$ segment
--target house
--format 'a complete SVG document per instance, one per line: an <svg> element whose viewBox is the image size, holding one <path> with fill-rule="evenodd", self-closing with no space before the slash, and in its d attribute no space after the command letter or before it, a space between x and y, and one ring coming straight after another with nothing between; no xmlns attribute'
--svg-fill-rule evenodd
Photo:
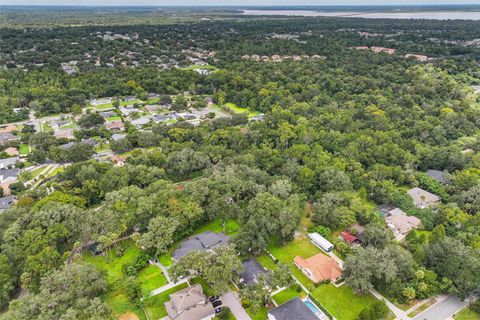
<svg viewBox="0 0 480 320"><path fill-rule="evenodd" d="M133 107L134 106L128 106L124 107L120 107L119 110L122 114L122 115L127 116L131 115L131 114L139 111L138 109Z"/></svg>
<svg viewBox="0 0 480 320"><path fill-rule="evenodd" d="M4 151L7 155L12 156L18 156L19 154L19 153L18 149L13 147L10 147L4 150Z"/></svg>
<svg viewBox="0 0 480 320"><path fill-rule="evenodd" d="M298 297L296 297L268 311L268 319L271 320L320 320L311 309Z"/></svg>
<svg viewBox="0 0 480 320"><path fill-rule="evenodd" d="M426 174L436 181L441 183L443 184L447 184L448 182L448 180L446 176L446 172L437 170L430 169L426 171Z"/></svg>
<svg viewBox="0 0 480 320"><path fill-rule="evenodd" d="M191 120L196 119L196 116L194 114L186 112L182 113L179 113L178 116L186 120Z"/></svg>
<svg viewBox="0 0 480 320"><path fill-rule="evenodd" d="M103 112L99 112L99 113L102 117L106 119L107 118L117 116L116 112L112 111L105 111Z"/></svg>
<svg viewBox="0 0 480 320"><path fill-rule="evenodd" d="M124 130L124 123L121 121L111 121L113 122L109 122L105 125L112 131L120 131Z"/></svg>
<svg viewBox="0 0 480 320"><path fill-rule="evenodd" d="M201 75L208 75L212 73L213 72L207 69L199 68L201 69L196 69L192 70L194 71Z"/></svg>
<svg viewBox="0 0 480 320"><path fill-rule="evenodd" d="M111 136L111 140L116 141L123 139L126 137L126 134L120 134L116 133Z"/></svg>
<svg viewBox="0 0 480 320"><path fill-rule="evenodd" d="M0 211L2 211L10 208L12 204L13 204L15 199L14 198L11 194L10 196L1 197L0 200Z"/></svg>
<svg viewBox="0 0 480 320"><path fill-rule="evenodd" d="M376 53L381 53L381 52L389 54L394 54L396 50L391 48L379 47L373 46L369 49L372 51Z"/></svg>
<svg viewBox="0 0 480 320"><path fill-rule="evenodd" d="M197 284L174 293L170 295L170 300L164 303L168 315L168 319L173 320L205 320L212 319L215 315L215 311L213 305L208 300L203 291L201 285Z"/></svg>
<svg viewBox="0 0 480 320"><path fill-rule="evenodd" d="M334 247L332 243L331 243L319 234L315 232L316 233L309 233L308 236L313 244L314 244L318 247L326 252L328 252L332 251Z"/></svg>
<svg viewBox="0 0 480 320"><path fill-rule="evenodd" d="M11 158L0 159L0 169L13 168L14 168L16 164L19 160L19 158L17 157L9 157Z"/></svg>
<svg viewBox="0 0 480 320"><path fill-rule="evenodd" d="M70 124L71 122L68 120L53 120L51 121L50 122L50 126L55 130L59 129L59 128Z"/></svg>
<svg viewBox="0 0 480 320"><path fill-rule="evenodd" d="M110 158L114 165L119 167L124 166L126 158L125 156L115 155L114 155L110 157Z"/></svg>
<svg viewBox="0 0 480 320"><path fill-rule="evenodd" d="M340 238L341 238L347 243L351 246L355 245L359 245L361 244L361 240L357 237L348 231L342 231L340 234Z"/></svg>
<svg viewBox="0 0 480 320"><path fill-rule="evenodd" d="M101 99L94 99L90 100L90 104L94 106L102 105L104 104L108 104L112 103L112 99L110 98L103 98Z"/></svg>
<svg viewBox="0 0 480 320"><path fill-rule="evenodd" d="M81 142L85 144L87 144L93 147L97 144L97 141L96 141L92 139L83 139Z"/></svg>
<svg viewBox="0 0 480 320"><path fill-rule="evenodd" d="M322 253L319 253L315 255L306 259L300 256L296 256L294 259L294 264L311 280L316 283L328 280L335 281L341 277L342 273L342 269L334 259Z"/></svg>
<svg viewBox="0 0 480 320"><path fill-rule="evenodd" d="M148 99L152 99L159 98L160 96L160 94L158 93L148 93L147 97Z"/></svg>
<svg viewBox="0 0 480 320"><path fill-rule="evenodd" d="M140 128L144 126L149 124L150 123L150 119L146 117L141 117L141 118L134 120L133 120L130 122L138 128Z"/></svg>
<svg viewBox="0 0 480 320"><path fill-rule="evenodd" d="M239 276L239 279L240 283L247 285L252 285L258 283L258 279L261 274L266 274L267 276L268 272L256 259L252 258L243 262L244 270Z"/></svg>
<svg viewBox="0 0 480 320"><path fill-rule="evenodd" d="M441 198L429 192L418 187L416 187L407 191L407 192L412 198L415 205L419 208L428 208L436 205L440 203Z"/></svg>
<svg viewBox="0 0 480 320"><path fill-rule="evenodd" d="M182 242L178 248L173 252L172 257L174 261L178 261L180 259L184 256L193 251L212 250L220 246L227 244L230 238L223 233L218 233L207 231L202 233L195 235L189 238Z"/></svg>
<svg viewBox="0 0 480 320"><path fill-rule="evenodd" d="M10 132L2 132L4 133L0 133L0 145L4 145L10 142L20 141L20 137L14 135Z"/></svg>
<svg viewBox="0 0 480 320"><path fill-rule="evenodd" d="M54 136L57 138L62 138L73 139L74 137L74 130L72 129L67 129L63 130L58 130L54 131Z"/></svg>
<svg viewBox="0 0 480 320"><path fill-rule="evenodd" d="M250 121L262 121L264 120L264 116L266 116L262 113L260 114L259 114L250 118Z"/></svg>
<svg viewBox="0 0 480 320"><path fill-rule="evenodd" d="M423 62L428 61L428 56L415 54L407 54L403 57L407 58L405 59L412 58L418 61Z"/></svg>
<svg viewBox="0 0 480 320"><path fill-rule="evenodd" d="M412 216L408 216L405 212L398 208L394 208L388 212L388 214L385 219L387 225L393 232L397 240L402 240L409 233L411 229L417 229L421 224L421 220L416 217Z"/></svg>
<svg viewBox="0 0 480 320"><path fill-rule="evenodd" d="M58 148L64 150L68 150L70 149L78 143L74 142L68 142L68 143L61 145L58 146Z"/></svg>
<svg viewBox="0 0 480 320"><path fill-rule="evenodd" d="M156 115L152 117L152 121L154 121L156 123L163 122L168 120L172 118L171 117L167 115Z"/></svg>
<svg viewBox="0 0 480 320"><path fill-rule="evenodd" d="M145 108L148 112L153 113L157 112L158 108L158 105L145 105Z"/></svg>
<svg viewBox="0 0 480 320"><path fill-rule="evenodd" d="M7 126L0 128L0 133L11 133L17 130L17 129L16 125L7 125Z"/></svg>
<svg viewBox="0 0 480 320"><path fill-rule="evenodd" d="M12 168L14 169L1 169L0 172L0 184L12 182L16 181L20 172L21 171L17 168Z"/></svg>

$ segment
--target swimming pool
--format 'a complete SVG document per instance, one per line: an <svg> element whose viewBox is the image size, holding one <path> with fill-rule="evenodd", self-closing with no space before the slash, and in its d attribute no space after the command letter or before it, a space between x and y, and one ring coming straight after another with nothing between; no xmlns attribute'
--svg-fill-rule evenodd
<svg viewBox="0 0 480 320"><path fill-rule="evenodd" d="M310 299L307 298L303 300L303 301L308 308L320 319L329 319Z"/></svg>

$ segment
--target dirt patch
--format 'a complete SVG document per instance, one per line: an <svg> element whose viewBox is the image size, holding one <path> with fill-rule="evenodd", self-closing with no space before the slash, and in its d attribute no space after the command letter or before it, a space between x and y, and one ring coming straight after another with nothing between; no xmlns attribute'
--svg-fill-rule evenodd
<svg viewBox="0 0 480 320"><path fill-rule="evenodd" d="M131 312L126 312L128 313L125 313L120 316L119 316L118 320L139 320L139 318L135 313Z"/></svg>

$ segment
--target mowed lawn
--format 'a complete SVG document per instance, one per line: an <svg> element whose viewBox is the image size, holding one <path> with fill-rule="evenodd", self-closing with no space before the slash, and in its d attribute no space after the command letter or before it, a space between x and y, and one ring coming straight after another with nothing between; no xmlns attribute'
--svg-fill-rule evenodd
<svg viewBox="0 0 480 320"><path fill-rule="evenodd" d="M307 258L319 253L323 253L323 251L312 244L306 236L302 234L291 242L283 246L271 245L269 248L270 253L281 262L286 263L290 265L292 274L300 281L323 306L339 320L355 320L363 309L371 305L377 300L371 295L356 295L351 288L346 285L337 288L331 284L317 286L295 266L293 262L294 257L298 255ZM258 261L263 265L268 267L272 264L267 260L268 256L261 256ZM290 291L277 298L281 300L293 297L294 293Z"/></svg>
<svg viewBox="0 0 480 320"><path fill-rule="evenodd" d="M89 251L85 252L82 258L84 262L94 265L100 271L104 272L108 287L108 291L104 297L105 302L109 305L116 317L117 317L126 312L133 312L142 320L147 319L142 311L136 304L131 302L127 296L124 285L124 280L122 272L122 266L127 263L132 261L140 254L141 249L136 246L132 240L126 240L118 244L125 248L124 254L120 257L116 257L113 249L109 263L107 263L105 257L101 255L95 256Z"/></svg>
<svg viewBox="0 0 480 320"><path fill-rule="evenodd" d="M307 296L306 292L304 292L298 284L295 284L285 289L273 296L272 298L275 302L278 305L282 304L296 297L298 297L303 298Z"/></svg>
<svg viewBox="0 0 480 320"><path fill-rule="evenodd" d="M29 145L27 144L20 144L19 149L20 156L21 155L28 155L29 151L30 153Z"/></svg>
<svg viewBox="0 0 480 320"><path fill-rule="evenodd" d="M148 294L153 290L163 286L167 284L167 280L161 269L154 265L149 265L137 274L137 279L144 294Z"/></svg>
<svg viewBox="0 0 480 320"><path fill-rule="evenodd" d="M235 103L227 102L229 103L225 103L224 106L231 110L235 113L247 113L248 115L248 117L253 117L260 114L260 112L256 111L252 111L248 108L245 108L237 106Z"/></svg>
<svg viewBox="0 0 480 320"><path fill-rule="evenodd" d="M168 315L164 307L164 303L170 300L170 295L178 291L187 287L188 285L187 283L183 283L159 294L148 298L143 302L144 307L149 319L155 320L160 319Z"/></svg>
<svg viewBox="0 0 480 320"><path fill-rule="evenodd" d="M461 311L455 316L454 317L455 320L480 320L480 313L479 313L475 311L470 308L465 308Z"/></svg>

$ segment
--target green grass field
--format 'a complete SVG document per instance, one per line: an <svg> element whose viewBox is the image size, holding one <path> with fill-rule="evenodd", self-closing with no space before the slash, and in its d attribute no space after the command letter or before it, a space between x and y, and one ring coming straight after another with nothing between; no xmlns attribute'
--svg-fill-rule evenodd
<svg viewBox="0 0 480 320"><path fill-rule="evenodd" d="M351 288L345 285L343 285L337 288L331 284L324 285L321 285L311 291L311 294L336 318L340 320L356 320L362 310L372 305L378 300L370 294L366 295L361 295L355 294Z"/></svg>
<svg viewBox="0 0 480 320"><path fill-rule="evenodd" d="M252 111L249 109L240 107L233 103L229 102L227 104L226 102L223 106L230 110L234 113L247 113L248 115L248 117L253 117L260 114L260 112L256 111Z"/></svg>
<svg viewBox="0 0 480 320"><path fill-rule="evenodd" d="M29 153L29 145L27 144L20 144L19 149L20 156L21 155L28 155Z"/></svg>
<svg viewBox="0 0 480 320"><path fill-rule="evenodd" d="M470 308L464 308L464 309L460 311L457 315L454 316L454 319L459 320L480 320L480 313L479 313L475 311Z"/></svg>
<svg viewBox="0 0 480 320"><path fill-rule="evenodd" d="M278 293L272 297L272 298L278 306L279 305L284 303L296 297L298 297L303 298L307 296L306 292L304 292L298 284L295 284L290 287ZM298 288L300 288L300 292L297 291Z"/></svg>
<svg viewBox="0 0 480 320"><path fill-rule="evenodd" d="M126 312L133 312L142 320L147 319L140 308L127 297L124 285L124 280L122 270L123 265L132 261L140 254L141 249L136 246L132 240L126 240L117 245L123 246L125 250L123 255L120 257L116 257L115 254L111 254L111 261L107 262L104 256L99 255L97 256L93 255L90 251L86 251L82 256L82 260L87 263L94 265L99 270L104 272L108 287L108 291L104 297L105 302L109 305L116 317Z"/></svg>
<svg viewBox="0 0 480 320"><path fill-rule="evenodd" d="M187 67L179 68L182 70L195 70L202 69L209 70L213 72L216 72L220 70L216 67L211 65L206 64L208 65L199 66L201 65L192 65Z"/></svg>
<svg viewBox="0 0 480 320"><path fill-rule="evenodd" d="M108 117L106 120L110 122L115 121L120 121L121 119L121 117L119 116L110 116L112 117Z"/></svg>
<svg viewBox="0 0 480 320"><path fill-rule="evenodd" d="M148 294L153 290L163 286L167 284L167 280L161 269L154 265L149 265L137 274L137 280L139 281L141 289L144 294Z"/></svg>
<svg viewBox="0 0 480 320"><path fill-rule="evenodd" d="M164 307L164 303L170 300L169 295L174 293L187 287L188 285L187 283L183 283L159 294L148 298L143 303L144 307L149 319L160 319L168 315Z"/></svg>
<svg viewBox="0 0 480 320"><path fill-rule="evenodd" d="M35 178L43 171L48 167L44 166L39 168L38 168L31 171L30 171L32 175L32 179Z"/></svg>

